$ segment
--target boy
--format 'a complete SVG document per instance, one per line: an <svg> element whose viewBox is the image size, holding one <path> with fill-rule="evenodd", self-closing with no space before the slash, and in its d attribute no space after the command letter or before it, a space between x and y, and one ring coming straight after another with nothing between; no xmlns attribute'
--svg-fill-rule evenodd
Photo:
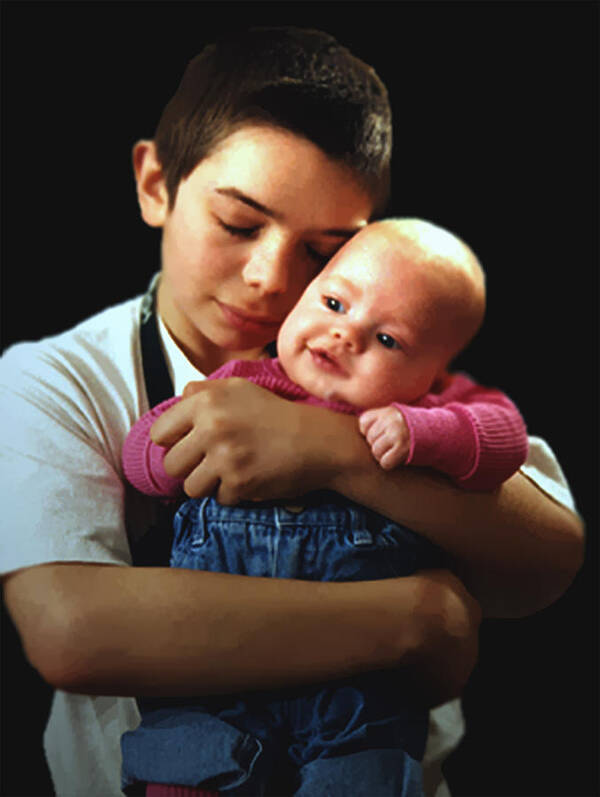
<svg viewBox="0 0 600 797"><path fill-rule="evenodd" d="M454 236L432 224L412 218L373 223L353 237L310 284L281 327L277 340L278 360L231 361L208 378L244 377L286 398L360 416L359 424L381 466L390 469L402 463L433 467L450 475L461 487L491 490L512 475L527 458L526 428L513 404L497 391L479 387L463 376L448 376L447 365L467 344L481 324L485 299L483 272L471 250ZM305 795L333 794L422 795L419 761L424 751L427 711L414 703L392 673L377 673L318 688L199 702L181 709L147 712L140 729L123 737L125 781L142 780L194 785L207 781L224 792L262 794L277 757L291 757L297 773L293 793ZM329 493L299 499L304 506L293 509L252 504L230 509L211 499L186 501L177 514L171 564L176 567L242 573L248 575L332 581L370 580L409 574L445 562L440 551L407 530ZM150 442L150 425L178 399L167 401L140 419L126 440L123 456L125 473L134 486L150 495L177 496L182 482L167 476L162 465L164 450ZM182 750L189 764L180 770ZM193 488L193 470L185 484ZM180 757L171 754L175 743Z"/></svg>
<svg viewBox="0 0 600 797"><path fill-rule="evenodd" d="M123 442L133 422L148 409L148 391L154 371L168 371L160 399L179 393L190 379L217 369L237 351L256 357L272 336L256 335L257 323L237 324L219 316L209 328L195 321L199 305L214 298L198 292L200 279L253 309L283 319L315 272L354 230L384 207L389 179L391 116L385 88L373 71L324 33L273 29L232 33L194 58L178 91L161 118L154 140L135 145L134 161L140 206L146 223L163 229L162 273L155 316L168 330L145 360L141 343L149 314L141 296L115 306L51 339L14 346L3 355L0 370L3 428L0 456L4 501L1 560L5 601L30 662L56 691L43 742L57 796L89 793L120 797L120 737L140 723L134 696L224 692L335 677L341 673L401 665L440 699L458 694L474 662L478 608L466 588L448 572L363 584L321 584L318 597L301 582L283 581L273 602L273 581L155 567L130 567L137 544L156 520L156 501L126 490L119 465ZM537 445L538 459L526 472L559 500L557 504L521 475L493 501L445 488L405 469L386 481L342 416L285 402L246 382L235 387L232 380L207 382L201 421L212 436L208 460L221 469L221 491L236 500L234 485L252 478L221 443L236 434L236 453L256 452L251 470L260 482L258 494L272 497L321 484L449 542L478 599L505 614L531 612L559 597L580 565L582 528L548 447ZM223 204L260 216L260 231L246 237L218 224ZM212 188L226 179L223 188L239 187L278 215L270 216ZM273 428L266 441L253 445L257 420ZM331 469L322 472L325 414ZM485 549L474 555L472 541L485 526ZM176 628L182 620L196 632L184 640ZM460 536L447 518L462 517Z"/></svg>

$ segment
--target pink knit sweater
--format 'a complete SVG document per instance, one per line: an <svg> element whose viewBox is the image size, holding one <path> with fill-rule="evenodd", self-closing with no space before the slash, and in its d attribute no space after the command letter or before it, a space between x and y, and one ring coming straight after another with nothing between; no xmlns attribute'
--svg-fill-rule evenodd
<svg viewBox="0 0 600 797"><path fill-rule="evenodd" d="M527 431L523 420L515 405L501 391L479 386L463 374L451 375L422 398L411 404L395 404L405 418L410 433L411 447L405 464L433 468L450 476L455 483L469 490L489 490L495 488L517 471L526 458L528 449ZM176 497L182 493L182 481L168 476L162 466L166 449L151 442L149 431L156 419L181 399L175 397L160 404L141 417L130 431L123 448L123 463L125 475L132 485L145 494L166 497ZM362 411L348 404L317 399L288 378L276 358L254 361L237 360L226 364L207 378L214 379L236 376L246 378L286 399L328 408L340 412L359 415Z"/></svg>

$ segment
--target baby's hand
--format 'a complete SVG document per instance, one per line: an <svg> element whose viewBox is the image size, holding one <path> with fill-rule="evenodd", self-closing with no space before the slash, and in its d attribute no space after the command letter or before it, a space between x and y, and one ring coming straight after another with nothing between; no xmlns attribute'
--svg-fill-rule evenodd
<svg viewBox="0 0 600 797"><path fill-rule="evenodd" d="M369 444L374 457L385 470L390 470L404 463L410 451L410 434L403 415L400 410L393 406L389 406L365 411L359 416L359 428Z"/></svg>

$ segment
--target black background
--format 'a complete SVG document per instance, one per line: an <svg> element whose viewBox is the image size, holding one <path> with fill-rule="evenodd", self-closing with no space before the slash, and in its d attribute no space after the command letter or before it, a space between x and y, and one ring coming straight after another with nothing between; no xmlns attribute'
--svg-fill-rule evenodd
<svg viewBox="0 0 600 797"><path fill-rule="evenodd" d="M482 629L481 658L464 699L469 724L467 738L446 768L453 795L585 796L598 794L597 521L597 386L598 158L597 2L273 2L269 3L201 2L3 2L2 7L2 345L57 332L110 304L138 294L158 265L158 235L144 226L137 211L130 161L130 149L137 138L152 136L161 109L174 91L187 61L228 25L294 24L328 30L376 69L390 89L395 131L392 213L426 217L459 233L478 253L488 273L488 312L484 330L458 364L483 382L503 387L521 407L531 433L546 437L558 455L588 529L587 564L563 599L534 617L517 621L487 621ZM38 778L39 691L12 655L2 669L4 795L42 793ZM4 629L5 652L13 644L10 629ZM25 766L13 766L17 753Z"/></svg>

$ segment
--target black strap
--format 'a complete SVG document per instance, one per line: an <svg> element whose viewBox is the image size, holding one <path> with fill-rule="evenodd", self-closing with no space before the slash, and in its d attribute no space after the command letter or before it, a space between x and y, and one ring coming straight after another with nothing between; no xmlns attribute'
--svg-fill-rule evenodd
<svg viewBox="0 0 600 797"><path fill-rule="evenodd" d="M144 377L150 408L173 396L174 388L168 371L160 341L156 308L156 291L159 276L157 273L153 278L142 301L140 332L140 339ZM134 566L168 566L173 534L172 526L174 513L178 506L178 502L163 502L157 501L155 522L139 540L132 546L132 555Z"/></svg>
<svg viewBox="0 0 600 797"><path fill-rule="evenodd" d="M159 274L155 274L142 301L140 335L143 369L146 388L150 408L173 396L174 388L166 364L160 341L156 308L156 289L158 284Z"/></svg>

